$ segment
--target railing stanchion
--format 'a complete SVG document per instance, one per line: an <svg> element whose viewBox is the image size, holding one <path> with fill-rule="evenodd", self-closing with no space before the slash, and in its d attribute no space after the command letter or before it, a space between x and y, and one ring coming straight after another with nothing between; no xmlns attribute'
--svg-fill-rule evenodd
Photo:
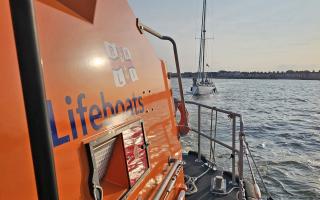
<svg viewBox="0 0 320 200"><path fill-rule="evenodd" d="M239 164L238 168L240 187L240 200L244 199L243 176L243 155L244 151L243 138L244 133L243 128L243 123L242 116L240 116L240 125L239 142Z"/></svg>
<svg viewBox="0 0 320 200"><path fill-rule="evenodd" d="M201 131L201 107L199 104L198 109L198 132L200 133ZM200 143L201 143L200 139L201 135L199 134L198 135L198 157L197 161L200 162L201 162L201 147Z"/></svg>
<svg viewBox="0 0 320 200"><path fill-rule="evenodd" d="M213 127L212 129L213 125L213 109L211 109L211 113L210 126L210 139L211 137L210 142L210 152L209 150L210 154L210 158L209 156L210 160L211 162L213 157L214 160L215 159L214 155L211 154L213 154L212 139L212 135Z"/></svg>
<svg viewBox="0 0 320 200"><path fill-rule="evenodd" d="M235 175L235 164L236 162L235 163L236 156L235 158L236 154L235 156L236 152L235 151L236 145L235 141L236 133L236 117L234 114L232 117L232 149L233 147L232 154L232 182L234 186L236 184Z"/></svg>
<svg viewBox="0 0 320 200"><path fill-rule="evenodd" d="M217 126L218 119L217 121L218 117L218 112L216 109L215 120L214 135L214 139L216 140ZM213 153L213 157L215 157L216 142L215 140L214 142Z"/></svg>

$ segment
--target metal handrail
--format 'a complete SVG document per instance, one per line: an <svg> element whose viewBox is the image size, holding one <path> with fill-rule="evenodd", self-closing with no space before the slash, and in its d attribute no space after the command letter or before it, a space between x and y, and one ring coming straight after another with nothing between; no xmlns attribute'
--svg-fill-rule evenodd
<svg viewBox="0 0 320 200"><path fill-rule="evenodd" d="M171 179L171 178L177 170L179 166L180 166L184 163L180 160L176 160L175 159L174 164L163 181L153 199L156 200L160 200Z"/></svg>
<svg viewBox="0 0 320 200"><path fill-rule="evenodd" d="M166 40L171 42L173 49L175 62L177 74L178 82L180 97L180 101L182 105L182 110L186 111L184 96L181 73L178 55L178 52L176 43L174 39L168 36L161 35L161 34L149 27L140 22L138 18L136 20L136 25L140 33L143 34L144 31L162 40ZM184 126L188 126L187 123L188 122L185 122Z"/></svg>
<svg viewBox="0 0 320 200"><path fill-rule="evenodd" d="M251 151L245 139L243 118L241 114L222 109L192 101L186 101L186 104L198 106L198 129L190 128L190 130L198 134L198 156L197 161L201 161L201 149L200 140L202 136L210 141L210 157L211 159L212 141L232 151L232 181L233 185L236 185L236 180L235 176L236 172L235 165L235 154L238 153L238 171L239 183L240 195L239 199L245 199L245 195L243 179L243 159L245 154L248 161L249 168L252 176L253 183L256 185L256 180L254 176L253 170L249 160L249 156L250 156L263 185L264 188L268 196L267 200L271 200L273 199L266 186L264 182L261 174L251 153ZM217 117L218 112L221 113L227 114L232 121L232 146L218 140L214 137L212 139L212 131L213 111L217 112L216 113L215 120L215 136L216 134ZM210 137L201 131L201 108L205 108L211 110ZM236 118L239 118L239 122L240 130L238 135L239 137L239 149L236 149ZM256 191L256 195L261 196L259 187L258 192ZM214 150L213 155L214 157Z"/></svg>
<svg viewBox="0 0 320 200"><path fill-rule="evenodd" d="M241 114L240 114L226 110L218 108L214 106L210 106L196 102L192 101L185 101L186 104L191 104L196 105L212 110L223 113L231 115L233 115L240 118L241 116Z"/></svg>
<svg viewBox="0 0 320 200"><path fill-rule="evenodd" d="M236 158L235 154L237 153L239 162L238 167L238 173L240 189L240 194L244 198L243 181L243 169L244 135L243 127L244 127L243 119L241 114L222 109L218 108L214 106L210 106L196 102L192 101L185 101L185 103L190 105L194 105L198 107L198 125L197 129L191 127L190 130L198 134L198 161L201 161L201 137L208 139L210 142L210 149L212 146L212 141L232 151L232 181L235 186L236 184ZM204 108L216 112L216 118L218 113L222 113L227 115L232 121L232 146L229 145L211 136L206 135L201 129L201 108ZM239 149L236 148L236 118L239 118L240 130L238 135L239 139ZM211 121L213 120L211 113ZM210 125L212 126L212 121ZM212 128L210 129L212 132Z"/></svg>
<svg viewBox="0 0 320 200"><path fill-rule="evenodd" d="M214 138L212 138L208 136L204 133L203 132L199 132L199 131L193 128L190 128L190 130L200 135L201 136L202 136L210 140L211 141L213 141L221 145L222 146L224 146L226 148L236 152L237 153L239 153L239 150L235 149L231 146L230 147L227 143L226 145L225 143L218 140Z"/></svg>

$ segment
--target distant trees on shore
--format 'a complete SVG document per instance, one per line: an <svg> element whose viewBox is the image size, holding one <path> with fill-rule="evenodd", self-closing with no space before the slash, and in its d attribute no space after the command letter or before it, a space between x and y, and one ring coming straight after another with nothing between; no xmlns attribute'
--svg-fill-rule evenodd
<svg viewBox="0 0 320 200"><path fill-rule="evenodd" d="M210 78L220 78L241 79L290 79L311 80L320 80L320 70L318 71L312 70L314 71L303 70L305 71L297 71L289 70L285 72L276 71L268 72L256 72L258 71L250 72L230 71L220 70L222 71L214 72L207 72L207 76ZM185 72L180 75L185 78L190 78L197 77L197 73L195 72ZM170 73L169 71L169 76L174 77L178 76L177 75L176 73Z"/></svg>

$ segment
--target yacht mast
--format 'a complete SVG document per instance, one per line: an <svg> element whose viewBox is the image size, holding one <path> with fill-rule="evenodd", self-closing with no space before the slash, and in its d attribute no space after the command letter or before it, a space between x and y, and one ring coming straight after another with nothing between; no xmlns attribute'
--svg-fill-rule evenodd
<svg viewBox="0 0 320 200"><path fill-rule="evenodd" d="M200 44L199 61L199 66L198 70L199 74L201 77L201 82L204 82L204 78L205 76L204 72L205 62L205 45L206 35L205 37L206 29L206 0L203 0L203 9L202 16L201 33Z"/></svg>

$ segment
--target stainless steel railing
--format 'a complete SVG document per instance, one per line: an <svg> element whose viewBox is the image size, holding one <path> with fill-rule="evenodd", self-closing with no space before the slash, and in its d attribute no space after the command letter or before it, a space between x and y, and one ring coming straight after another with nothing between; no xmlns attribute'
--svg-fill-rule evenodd
<svg viewBox="0 0 320 200"><path fill-rule="evenodd" d="M231 154L232 162L232 183L236 186L236 153L238 156L238 164L237 168L241 192L243 195L243 174L244 140L244 131L242 115L234 112L229 111L212 106L205 105L197 102L191 101L185 101L186 105L194 106L197 107L197 128L190 127L191 131L197 134L197 142L198 160L201 160L201 154L202 150L201 145L201 140L204 138L210 141L210 158L212 153L214 158L216 143L232 151L232 156ZM232 131L231 129L232 135L232 144L231 146L217 139L216 140L218 113L225 114L231 121ZM202 129L201 118L201 114L205 109L211 111L210 128L210 136L204 133ZM239 142L239 149L236 148L236 140L237 134L236 132L237 128L237 119L238 117L240 130L238 134ZM213 131L213 113L215 112L215 126ZM214 137L211 136L214 131Z"/></svg>

